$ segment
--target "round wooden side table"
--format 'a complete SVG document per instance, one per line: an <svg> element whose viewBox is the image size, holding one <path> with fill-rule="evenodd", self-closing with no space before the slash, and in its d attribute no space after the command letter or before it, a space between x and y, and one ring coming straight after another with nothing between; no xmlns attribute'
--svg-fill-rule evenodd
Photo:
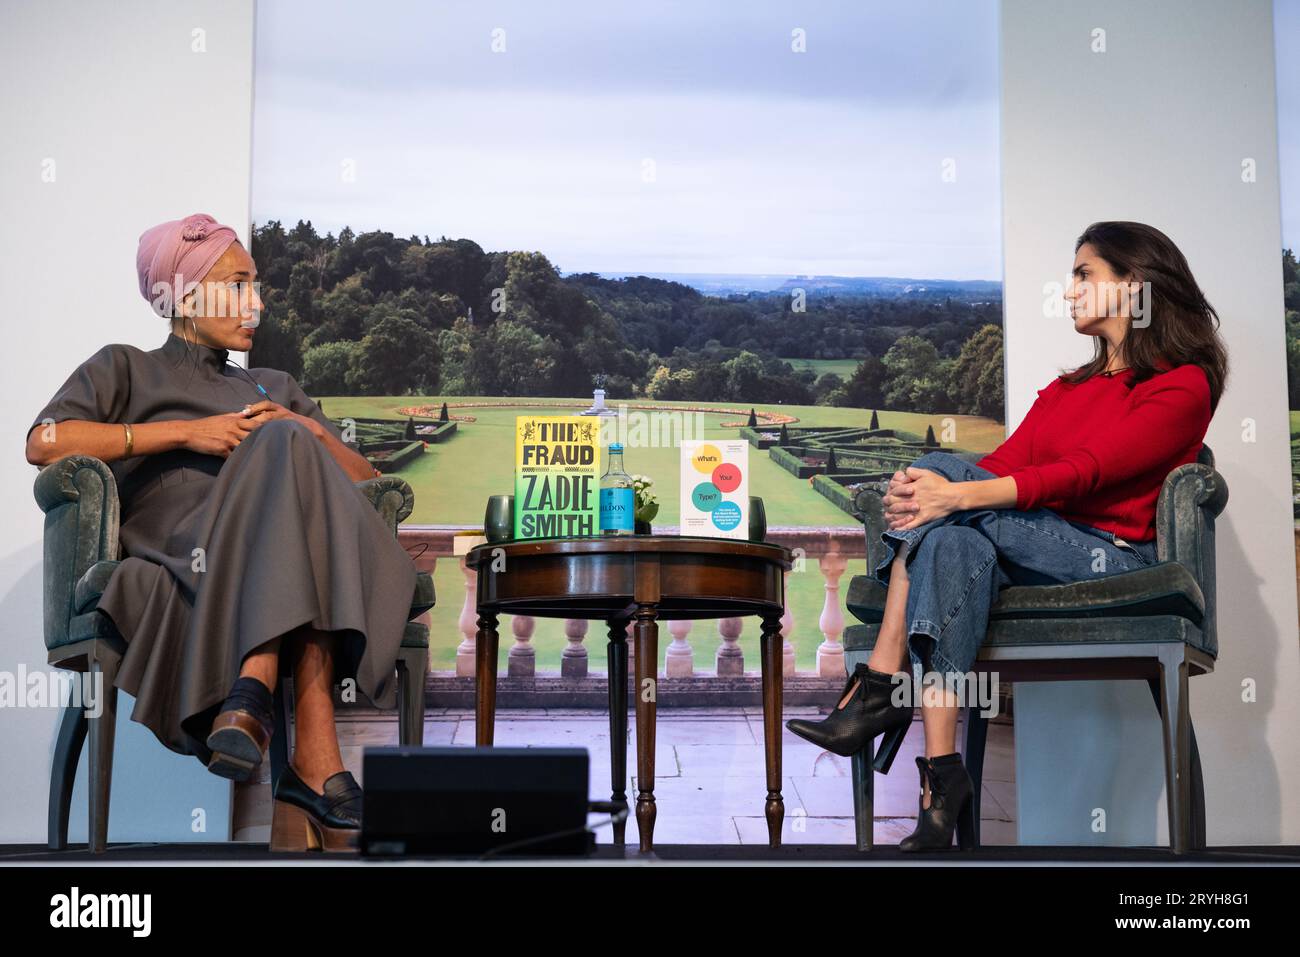
<svg viewBox="0 0 1300 957"><path fill-rule="evenodd" d="M791 568L791 553L784 546L704 537L639 535L517 541L476 546L466 556L466 565L477 572L476 745L489 747L493 742L500 614L605 620L608 638L612 802L627 808L626 781L627 699L628 687L626 628L634 621L637 794L635 811L642 853L652 850L656 810L654 797L655 729L658 669L658 622L662 620L723 618L758 615L762 620L760 650L767 792L765 810L770 846L779 846L784 811L781 784L782 653L779 622L784 613L784 573ZM625 840L622 826L615 829L616 843Z"/></svg>

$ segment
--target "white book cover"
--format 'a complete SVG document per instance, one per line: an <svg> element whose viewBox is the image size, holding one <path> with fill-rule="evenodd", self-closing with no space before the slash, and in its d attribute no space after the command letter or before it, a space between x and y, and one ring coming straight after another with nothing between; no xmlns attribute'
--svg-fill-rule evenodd
<svg viewBox="0 0 1300 957"><path fill-rule="evenodd" d="M745 440L685 440L681 442L680 534L747 540L749 531L748 455L750 446Z"/></svg>

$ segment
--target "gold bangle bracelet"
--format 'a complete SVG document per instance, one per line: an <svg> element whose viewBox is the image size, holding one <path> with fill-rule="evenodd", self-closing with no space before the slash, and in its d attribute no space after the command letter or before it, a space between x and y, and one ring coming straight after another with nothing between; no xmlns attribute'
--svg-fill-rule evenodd
<svg viewBox="0 0 1300 957"><path fill-rule="evenodd" d="M124 423L125 433L126 438L125 457L130 458L133 452L133 432L130 424Z"/></svg>

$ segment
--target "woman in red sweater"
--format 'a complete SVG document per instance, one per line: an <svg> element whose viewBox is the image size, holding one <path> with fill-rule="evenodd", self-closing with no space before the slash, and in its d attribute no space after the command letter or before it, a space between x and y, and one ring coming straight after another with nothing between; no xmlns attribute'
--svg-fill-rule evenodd
<svg viewBox="0 0 1300 957"><path fill-rule="evenodd" d="M1073 582L1142 568L1156 562L1155 505L1165 477L1177 466L1195 461L1226 381L1227 361L1216 314L1193 277L1183 254L1161 231L1137 222L1098 222L1079 236L1067 299L1076 332L1094 338L1093 360L1049 383L1014 433L976 466L945 452L926 454L891 479L884 498L887 556L874 573L888 588L879 635L868 662L856 668L835 708L823 721L790 720L789 730L837 754L851 755L880 733L890 735L885 747L895 747L912 721L911 698L894 694L908 662L921 673L925 758L917 757L922 789L916 830L899 844L904 851L950 848L955 827L961 847L971 846L973 785L955 747L959 695L987 631L989 608L1007 585Z"/></svg>

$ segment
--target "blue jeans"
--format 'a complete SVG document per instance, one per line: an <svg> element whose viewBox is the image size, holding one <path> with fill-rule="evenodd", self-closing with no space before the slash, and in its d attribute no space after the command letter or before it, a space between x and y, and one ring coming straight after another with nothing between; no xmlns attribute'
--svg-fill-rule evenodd
<svg viewBox="0 0 1300 957"><path fill-rule="evenodd" d="M908 633L907 649L915 672L940 672L952 681L969 671L986 636L990 608L1003 587L1074 582L1142 568L1156 562L1156 541L1130 543L1116 539L1114 533L1070 521L1045 507L1031 510L999 509L965 509L908 530L886 530L881 534L889 555L875 570L875 577L887 584L892 562L905 545L909 585L905 617ZM995 474L947 452L922 454L912 465L936 472L955 482L996 478Z"/></svg>

